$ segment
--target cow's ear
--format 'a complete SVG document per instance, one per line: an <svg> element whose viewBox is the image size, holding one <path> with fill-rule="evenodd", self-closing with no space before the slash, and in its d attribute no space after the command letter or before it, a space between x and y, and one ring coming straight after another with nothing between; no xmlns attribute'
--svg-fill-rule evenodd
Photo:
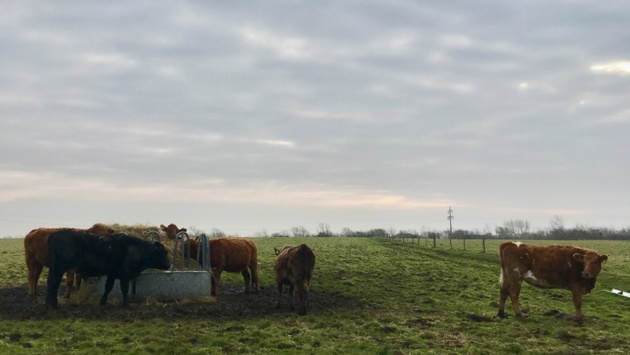
<svg viewBox="0 0 630 355"><path fill-rule="evenodd" d="M575 260L579 262L583 262L584 260L584 254L577 253L573 254L574 261Z"/></svg>
<svg viewBox="0 0 630 355"><path fill-rule="evenodd" d="M606 262L608 260L608 256L606 255L601 255L599 258L600 262Z"/></svg>

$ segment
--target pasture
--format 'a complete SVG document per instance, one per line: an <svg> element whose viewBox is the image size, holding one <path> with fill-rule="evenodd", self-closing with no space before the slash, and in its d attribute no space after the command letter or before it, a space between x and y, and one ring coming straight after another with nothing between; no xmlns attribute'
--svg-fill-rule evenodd
<svg viewBox="0 0 630 355"><path fill-rule="evenodd" d="M497 318L499 268L497 248L500 241L486 241L487 253L481 253L481 241L468 241L466 251L462 250L461 241L454 241L452 250L446 241L440 240L437 246L371 238L254 238L258 251L261 294L243 294L241 274L223 273L219 299L191 300L163 303L148 299L123 309L115 299L103 308L96 301L82 302L74 298L67 301L60 297L60 310L44 312L46 270L40 279L37 300L29 299L22 239L0 239L0 353L23 354L91 353L224 354L258 353L385 354L438 353L492 354L549 353L630 353L630 338L627 328L630 323L630 299L607 292L613 288L630 291L630 243L625 241L535 242L534 243L578 245L609 255L595 289L583 299L584 326L576 325L570 291L564 290L542 290L523 284L521 303L524 319L514 318L511 306L506 309L507 319ZM273 247L307 243L318 256L308 302L309 313L304 317L288 310L288 296L284 295L282 309L275 309L276 295L273 270L275 257Z"/></svg>

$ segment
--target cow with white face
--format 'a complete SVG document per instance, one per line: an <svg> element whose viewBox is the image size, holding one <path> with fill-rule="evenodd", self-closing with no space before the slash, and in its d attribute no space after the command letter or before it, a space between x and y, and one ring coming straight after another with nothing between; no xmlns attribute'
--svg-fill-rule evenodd
<svg viewBox="0 0 630 355"><path fill-rule="evenodd" d="M557 288L571 290L578 323L583 324L583 316L581 309L583 295L591 292L595 285L597 277L602 269L602 263L608 260L608 255L601 255L594 251L578 247L566 246L541 246L525 244L518 242L503 242L499 248L499 254L501 266L499 310L498 314L501 318L505 317L504 308L506 300L510 297L515 314L520 317L521 313L518 299L522 281L539 288Z"/></svg>

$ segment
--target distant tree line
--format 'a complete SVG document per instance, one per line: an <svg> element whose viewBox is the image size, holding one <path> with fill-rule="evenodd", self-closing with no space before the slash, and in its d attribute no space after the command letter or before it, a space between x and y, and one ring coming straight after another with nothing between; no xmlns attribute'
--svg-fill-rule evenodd
<svg viewBox="0 0 630 355"><path fill-rule="evenodd" d="M501 226L496 226L493 234L488 227L482 232L475 230L466 230L458 229L453 231L451 236L448 230L442 231L431 231L425 230L421 232L414 230L406 230L396 231L392 228L387 229L379 228L362 231L354 231L349 228L344 228L338 233L333 233L328 224L320 223L315 233L311 233L305 228L301 226L270 234L263 232L258 233L254 236L291 237L349 237L414 239L418 238L439 239L485 239L494 239L553 240L630 240L630 227L621 229L588 227L579 225L573 228L565 228L561 217L555 216L551 222L551 228L544 230L531 231L529 222L524 220L508 220Z"/></svg>

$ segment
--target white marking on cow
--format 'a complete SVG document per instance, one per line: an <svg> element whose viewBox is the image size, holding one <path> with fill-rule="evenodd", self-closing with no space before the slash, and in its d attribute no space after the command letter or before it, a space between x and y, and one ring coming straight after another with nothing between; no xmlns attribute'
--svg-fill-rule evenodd
<svg viewBox="0 0 630 355"><path fill-rule="evenodd" d="M521 273L518 267L514 268L514 270L519 276L520 278L521 274Z"/></svg>
<svg viewBox="0 0 630 355"><path fill-rule="evenodd" d="M547 282L543 280L539 280L533 273L530 269L523 275L523 279L530 284L543 287L548 286Z"/></svg>
<svg viewBox="0 0 630 355"><path fill-rule="evenodd" d="M503 268L501 268L500 278L499 281L500 285L503 285L504 275Z"/></svg>
<svg viewBox="0 0 630 355"><path fill-rule="evenodd" d="M514 244L518 247L523 243L520 242L514 242Z"/></svg>

